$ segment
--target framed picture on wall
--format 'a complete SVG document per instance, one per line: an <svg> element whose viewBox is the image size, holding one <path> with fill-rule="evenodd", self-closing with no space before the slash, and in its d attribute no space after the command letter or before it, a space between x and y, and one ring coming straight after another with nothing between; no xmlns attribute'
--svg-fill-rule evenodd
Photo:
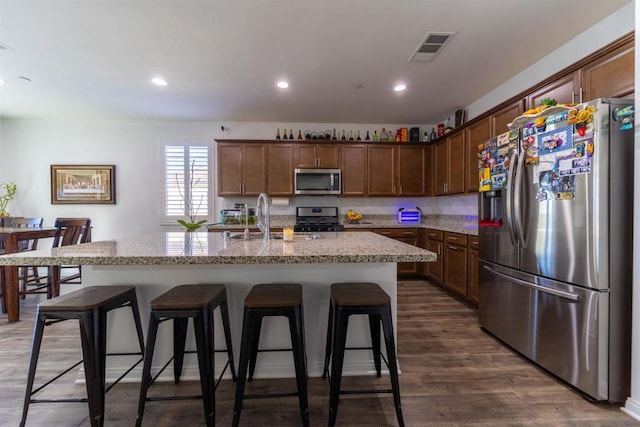
<svg viewBox="0 0 640 427"><path fill-rule="evenodd" d="M51 165L51 200L52 204L115 204L115 165Z"/></svg>

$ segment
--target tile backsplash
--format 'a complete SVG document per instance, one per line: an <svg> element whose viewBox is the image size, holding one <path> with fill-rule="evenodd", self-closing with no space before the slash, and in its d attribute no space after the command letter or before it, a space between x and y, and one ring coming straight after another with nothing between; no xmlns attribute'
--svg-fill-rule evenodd
<svg viewBox="0 0 640 427"><path fill-rule="evenodd" d="M341 215L345 213L349 208L365 215L369 214L394 215L401 207L408 208L419 207L425 215L477 215L477 193L468 195L457 195L442 197L390 198L377 198L373 197L361 198L329 196L298 196L287 199L275 198L271 210L272 215L295 215L296 206L337 206ZM247 203L250 208L256 205L257 197L238 197L236 198L217 198L216 210L233 208L235 203Z"/></svg>

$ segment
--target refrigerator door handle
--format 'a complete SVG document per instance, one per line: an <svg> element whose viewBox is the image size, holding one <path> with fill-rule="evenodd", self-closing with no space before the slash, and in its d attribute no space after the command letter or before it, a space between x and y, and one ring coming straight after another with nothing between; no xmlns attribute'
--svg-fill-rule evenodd
<svg viewBox="0 0 640 427"><path fill-rule="evenodd" d="M521 154L518 158L515 176L514 205L514 221L518 239L522 248L526 248L527 246L523 224L523 217L525 213L523 202L523 185L522 185L524 173L524 164L525 156Z"/></svg>
<svg viewBox="0 0 640 427"><path fill-rule="evenodd" d="M513 221L513 197L514 197L513 193L512 188L514 184L514 172L517 166L518 156L517 152L514 152L511 156L509 163L509 167L507 173L506 199L506 216L508 224L511 240L513 245L517 245L517 239Z"/></svg>
<svg viewBox="0 0 640 427"><path fill-rule="evenodd" d="M573 301L579 301L580 297L578 294L546 287L525 281L508 275L497 271L491 268L484 264L483 268L498 276L515 283L528 287L532 288L541 292L549 294L563 298Z"/></svg>

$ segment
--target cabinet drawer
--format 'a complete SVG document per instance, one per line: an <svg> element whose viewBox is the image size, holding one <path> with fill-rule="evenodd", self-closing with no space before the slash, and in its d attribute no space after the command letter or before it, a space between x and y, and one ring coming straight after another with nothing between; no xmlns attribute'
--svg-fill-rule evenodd
<svg viewBox="0 0 640 427"><path fill-rule="evenodd" d="M379 229L375 229L373 230L375 233L383 235L387 237L396 238L418 238L418 228L381 228Z"/></svg>
<svg viewBox="0 0 640 427"><path fill-rule="evenodd" d="M476 236L469 236L468 239L468 247L472 250L473 250L477 251L479 247L479 238Z"/></svg>
<svg viewBox="0 0 640 427"><path fill-rule="evenodd" d="M466 247L467 245L467 236L462 234L446 232L444 234L444 241L447 243Z"/></svg>
<svg viewBox="0 0 640 427"><path fill-rule="evenodd" d="M428 229L426 231L426 238L430 240L443 241L443 232L438 230Z"/></svg>

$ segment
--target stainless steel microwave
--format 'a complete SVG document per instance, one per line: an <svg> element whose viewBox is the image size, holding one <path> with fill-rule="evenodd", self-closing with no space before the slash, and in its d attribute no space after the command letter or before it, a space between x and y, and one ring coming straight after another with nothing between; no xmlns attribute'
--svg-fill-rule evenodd
<svg viewBox="0 0 640 427"><path fill-rule="evenodd" d="M294 175L295 191L295 195L339 195L341 192L341 169L295 169Z"/></svg>

